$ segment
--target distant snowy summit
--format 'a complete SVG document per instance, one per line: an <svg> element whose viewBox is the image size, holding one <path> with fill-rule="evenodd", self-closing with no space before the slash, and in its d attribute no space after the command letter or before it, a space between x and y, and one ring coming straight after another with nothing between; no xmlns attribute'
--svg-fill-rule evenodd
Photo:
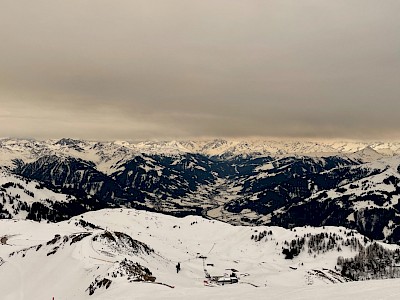
<svg viewBox="0 0 400 300"><path fill-rule="evenodd" d="M226 139L200 140L168 141L144 141L136 142L122 141L104 142L79 140L68 138L64 138L57 140L44 140L24 139L2 138L0 142L0 153L3 161L18 154L30 159L43 155L63 153L69 155L85 158L100 159L108 154L112 157L116 152L123 154L177 155L187 153L221 157L250 156L277 156L300 155L309 156L346 155L357 155L364 158L376 158L380 156L387 156L400 155L400 142L371 142L337 141L294 141L255 139L244 140Z"/></svg>

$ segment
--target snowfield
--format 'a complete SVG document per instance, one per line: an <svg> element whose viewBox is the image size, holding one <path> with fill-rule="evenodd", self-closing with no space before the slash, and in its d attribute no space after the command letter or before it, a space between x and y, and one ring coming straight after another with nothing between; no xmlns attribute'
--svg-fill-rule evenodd
<svg viewBox="0 0 400 300"><path fill-rule="evenodd" d="M359 282L347 282L335 269L337 257L353 257L357 253L353 247L340 245L340 252L336 247L328 251L309 252L307 247L292 259L285 259L282 249L290 242L303 236L332 235L344 241L350 237L364 244L371 243L355 231L339 227L314 228L309 226L290 230L277 227L252 227L236 226L196 216L181 218L130 209L107 209L84 214L60 223L43 223L21 220L0 220L0 287L1 299L90 299L271 299L400 299L399 279ZM239 284L218 285L205 276L229 276L233 271L239 278ZM181 271L177 274L176 265L180 261ZM398 246L386 245L394 250Z"/></svg>

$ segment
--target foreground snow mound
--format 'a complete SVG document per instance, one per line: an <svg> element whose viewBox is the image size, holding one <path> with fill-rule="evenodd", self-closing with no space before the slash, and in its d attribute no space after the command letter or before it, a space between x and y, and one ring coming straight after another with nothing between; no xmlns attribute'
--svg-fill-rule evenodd
<svg viewBox="0 0 400 300"><path fill-rule="evenodd" d="M202 299L206 298L239 299L250 298L295 299L305 293L306 298L320 298L322 289L335 283L341 289L352 284L342 273L337 263L340 256L342 262L354 257L375 243L356 232L345 228L327 227L323 228L303 227L289 230L278 227L255 226L251 227L235 226L194 216L180 218L142 211L123 209L109 209L84 214L63 222L52 224L10 220L0 220L0 286L2 299L109 299L132 299L134 294L138 299ZM385 249L396 251L399 247L381 244Z"/></svg>
<svg viewBox="0 0 400 300"><path fill-rule="evenodd" d="M15 251L6 256L0 273L7 276L8 287L2 288L3 292L9 293L12 300L18 290L22 289L23 294L35 295L33 299L38 299L44 297L50 297L51 292L57 291L59 295L79 292L83 296L84 294L91 295L107 289L111 286L123 282L138 282L143 281L154 282L156 278L152 276L152 272L144 265L151 257L159 262L164 261L154 255L154 250L145 244L134 239L125 233L101 230L77 232L68 234L55 234L53 238L45 242ZM10 236L3 236L2 241L4 246L12 247L14 239ZM43 289L30 290L35 286L41 286L42 279L53 284ZM76 222L80 225L87 222Z"/></svg>

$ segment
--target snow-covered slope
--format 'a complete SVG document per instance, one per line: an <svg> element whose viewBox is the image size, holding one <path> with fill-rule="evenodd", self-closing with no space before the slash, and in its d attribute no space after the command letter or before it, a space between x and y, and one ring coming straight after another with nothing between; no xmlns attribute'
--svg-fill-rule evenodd
<svg viewBox="0 0 400 300"><path fill-rule="evenodd" d="M9 171L0 168L0 214L1 218L6 218L23 219L27 218L29 214L35 214L34 207L39 205L43 207L52 207L56 203L69 203L77 200L74 196L68 195L52 191L43 186L43 184L37 181L28 179L11 173Z"/></svg>
<svg viewBox="0 0 400 300"><path fill-rule="evenodd" d="M361 247L369 246L371 242L356 232L343 228L330 227L320 228L307 227L288 230L277 227L247 227L235 226L194 216L179 218L142 211L119 209L90 212L59 223L37 223L30 221L0 220L0 288L3 299L103 299L202 299L206 297L224 299L261 299L266 297L274 299L289 299L312 298L337 299L341 295L352 294L358 299L365 299L376 294L393 296L396 290L390 288L391 284L397 284L399 280L374 282L369 285L372 295L367 291L354 293L353 288L367 285L348 283L335 269L338 256L353 257ZM239 283L232 285L214 284L211 278L233 272L239 277ZM293 259L285 259L282 249L294 249L296 242L303 238L305 242ZM175 267L180 261L181 271L177 273ZM393 250L399 247L383 245ZM339 283L336 288L332 287L332 283ZM331 291L328 295L325 288Z"/></svg>
<svg viewBox="0 0 400 300"><path fill-rule="evenodd" d="M339 224L353 228L357 228L361 232L377 239L385 239L391 242L397 242L400 238L400 229L399 225L400 217L400 174L398 170L399 162L399 158L391 158L358 166L354 166L347 171L347 175L355 169L361 169L365 171L356 171L356 175L364 172L364 176L355 175L349 176L343 175L340 183L336 187L325 189L318 189L309 197L292 204L281 208L275 212L274 220L279 224L283 226L293 223L298 225L311 224L327 225Z"/></svg>

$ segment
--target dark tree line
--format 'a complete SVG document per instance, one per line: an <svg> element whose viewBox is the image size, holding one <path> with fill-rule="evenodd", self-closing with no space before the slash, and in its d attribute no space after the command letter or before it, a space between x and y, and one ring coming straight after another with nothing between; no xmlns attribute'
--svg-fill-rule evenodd
<svg viewBox="0 0 400 300"><path fill-rule="evenodd" d="M343 247L348 247L353 251L357 251L364 248L363 244L359 239L354 236L354 231L349 231L351 232L345 233L347 236L345 238L338 234L334 233L326 233L312 234L308 233L301 237L298 237L289 242L287 241L284 242L284 246L282 252L285 256L285 259L292 259L306 249L307 249L309 255L325 253L329 251L335 251L341 252ZM366 238L364 238L364 244L366 244L370 241Z"/></svg>
<svg viewBox="0 0 400 300"><path fill-rule="evenodd" d="M387 249L375 242L365 248L362 247L357 255L353 258L346 259L342 257L338 258L337 264L342 275L353 280L385 279L390 278L400 278L400 249L392 250Z"/></svg>

